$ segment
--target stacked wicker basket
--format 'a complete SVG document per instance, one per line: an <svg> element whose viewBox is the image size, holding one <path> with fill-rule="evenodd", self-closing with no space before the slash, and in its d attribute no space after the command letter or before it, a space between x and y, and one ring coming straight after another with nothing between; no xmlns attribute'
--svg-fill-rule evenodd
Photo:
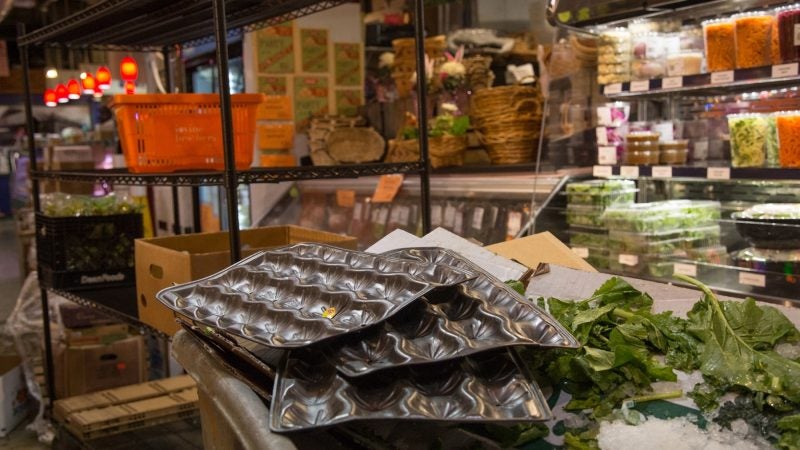
<svg viewBox="0 0 800 450"><path fill-rule="evenodd" d="M493 164L511 164L531 162L535 156L541 126L543 97L537 87L512 85L479 90L472 95L471 102L471 117Z"/></svg>
<svg viewBox="0 0 800 450"><path fill-rule="evenodd" d="M463 165L467 143L466 136L462 136L442 135L444 136L428 137L429 147L429 158L431 167L436 168ZM408 139L404 140L396 139L389 140L389 148L385 162L413 162L419 160L420 156L419 145L419 139Z"/></svg>
<svg viewBox="0 0 800 450"><path fill-rule="evenodd" d="M395 55L394 63L392 67L392 75L400 97L407 97L414 88L412 77L416 69L416 61L415 42L414 38L403 38L393 40L392 43ZM443 53L446 47L446 43L445 36L433 36L424 40L425 52L429 58L435 61L441 60L445 57Z"/></svg>

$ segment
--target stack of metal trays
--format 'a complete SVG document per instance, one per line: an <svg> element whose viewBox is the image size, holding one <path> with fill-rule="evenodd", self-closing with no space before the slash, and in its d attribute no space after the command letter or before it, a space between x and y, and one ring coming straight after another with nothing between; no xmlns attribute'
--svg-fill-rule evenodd
<svg viewBox="0 0 800 450"><path fill-rule="evenodd" d="M553 318L500 281L454 252L436 248L396 250L379 256L318 244L300 244L258 253L210 277L165 289L157 298L180 315L221 335L244 337L234 344L216 343L217 350L267 376L274 374L274 387L270 390L250 375L246 381L270 401L272 431L290 432L365 420L406 420L455 422L500 422L515 423L550 419L551 413L541 392L513 351L512 346L576 348L580 343ZM276 349L287 350L278 361L273 360L274 372L264 363Z"/></svg>

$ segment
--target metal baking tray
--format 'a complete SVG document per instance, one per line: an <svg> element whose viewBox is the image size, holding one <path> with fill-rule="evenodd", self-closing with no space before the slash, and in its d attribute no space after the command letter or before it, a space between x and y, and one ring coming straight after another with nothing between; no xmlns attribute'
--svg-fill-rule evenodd
<svg viewBox="0 0 800 450"><path fill-rule="evenodd" d="M546 347L576 348L581 345L560 323L534 304L528 301L496 278L484 272L454 252L438 248L392 250L387 256L413 259L426 264L442 264L477 273L477 277L462 284L445 289L440 289L425 295L425 302L417 302L376 327L320 345L321 349L344 375L353 377L400 365L429 363L460 357L495 348L516 345L530 345Z"/></svg>
<svg viewBox="0 0 800 450"><path fill-rule="evenodd" d="M516 423L549 420L552 414L541 391L527 374L511 349L501 349L479 353L468 357L424 365L405 366L351 379L340 374L324 354L313 348L302 348L290 352L279 367L271 405L270 429L278 433L304 430L356 421L391 419L396 420L415 420L460 423L475 422Z"/></svg>
<svg viewBox="0 0 800 450"><path fill-rule="evenodd" d="M439 264L429 264L348 250L320 244L298 244L258 253L211 276L192 282L167 288L157 293L157 298L172 310L196 322L232 333L272 347L296 348L365 328L387 319L415 300L438 287L454 285L475 278L475 273Z"/></svg>

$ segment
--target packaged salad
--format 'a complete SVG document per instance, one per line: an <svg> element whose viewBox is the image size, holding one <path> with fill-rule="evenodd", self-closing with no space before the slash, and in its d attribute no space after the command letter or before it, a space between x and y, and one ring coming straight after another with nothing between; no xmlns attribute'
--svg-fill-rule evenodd
<svg viewBox="0 0 800 450"><path fill-rule="evenodd" d="M790 5L776 10L777 31L780 54L780 62L788 63L800 59L800 40L796 31L796 27L800 26L800 4Z"/></svg>
<svg viewBox="0 0 800 450"><path fill-rule="evenodd" d="M771 14L764 12L753 12L734 15L736 48L736 68L748 68L768 65L772 63L772 42L771 37L774 18Z"/></svg>
<svg viewBox="0 0 800 450"><path fill-rule="evenodd" d="M724 19L716 19L703 22L704 37L707 68L709 72L731 70L735 68L735 57L736 59L734 24L730 18Z"/></svg>
<svg viewBox="0 0 800 450"><path fill-rule="evenodd" d="M775 121L777 132L779 153L778 158L781 167L800 167L800 111L779 113L775 115Z"/></svg>
<svg viewBox="0 0 800 450"><path fill-rule="evenodd" d="M730 134L732 163L733 167L762 167L768 164L768 153L771 159L777 160L777 141L774 135L774 127L769 123L773 120L768 115L753 113L727 115Z"/></svg>

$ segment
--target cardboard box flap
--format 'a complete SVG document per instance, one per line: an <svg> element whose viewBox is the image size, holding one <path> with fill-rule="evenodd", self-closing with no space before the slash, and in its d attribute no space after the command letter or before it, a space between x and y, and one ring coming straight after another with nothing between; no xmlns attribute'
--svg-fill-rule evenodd
<svg viewBox="0 0 800 450"><path fill-rule="evenodd" d="M197 388L192 388L185 390L134 402L80 411L69 415L66 420L68 426L76 428L83 433L116 426L120 424L138 421L175 414L183 411L197 408L198 395Z"/></svg>
<svg viewBox="0 0 800 450"><path fill-rule="evenodd" d="M487 249L507 258L518 261L530 268L535 268L541 263L548 263L585 271L596 272L594 268L549 232L545 232L495 244L486 247Z"/></svg>

